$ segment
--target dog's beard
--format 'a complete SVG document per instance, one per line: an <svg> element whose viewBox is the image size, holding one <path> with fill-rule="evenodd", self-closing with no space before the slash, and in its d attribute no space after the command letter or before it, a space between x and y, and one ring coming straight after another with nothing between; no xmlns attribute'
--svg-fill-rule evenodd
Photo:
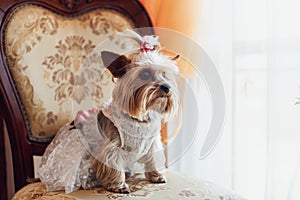
<svg viewBox="0 0 300 200"><path fill-rule="evenodd" d="M166 120L173 115L177 108L176 99L175 93L172 92L166 93L160 89L159 85L158 84L156 85L145 85L136 90L132 96L130 97L129 106L129 111L130 115L140 119L141 118L150 110L153 110L161 114L162 118Z"/></svg>
<svg viewBox="0 0 300 200"><path fill-rule="evenodd" d="M158 90L154 92L149 99L148 103L147 104L147 108L150 109L154 110L162 114L171 114L175 106L174 98L172 93L165 94L159 90Z"/></svg>

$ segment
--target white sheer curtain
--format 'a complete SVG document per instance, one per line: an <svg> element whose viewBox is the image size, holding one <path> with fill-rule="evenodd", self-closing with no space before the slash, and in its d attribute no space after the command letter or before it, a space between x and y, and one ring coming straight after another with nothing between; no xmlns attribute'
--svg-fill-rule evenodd
<svg viewBox="0 0 300 200"><path fill-rule="evenodd" d="M199 10L200 26L195 28L199 36L196 41L203 46L214 61L222 78L225 87L226 97L226 115L225 128L221 139L212 154L204 160L197 159L200 147L201 141L196 141L187 153L176 163L172 167L180 170L188 174L212 181L225 187L233 189L247 198L255 200L296 200L300 199L300 105L296 103L300 93L300 0L201 0L201 6ZM193 108L186 106L187 111ZM189 98L185 98L187 103Z"/></svg>
<svg viewBox="0 0 300 200"><path fill-rule="evenodd" d="M220 0L202 0L198 12L193 14L199 24L195 25L193 31L194 39L207 53L213 61L221 77L224 87L226 95L226 119L223 130L223 134L214 150L208 157L203 160L199 159L201 147L209 127L210 118L212 114L210 109L211 105L209 101L209 91L204 86L203 80L198 80L194 77L188 77L188 86L185 87L183 118L183 123L182 128L178 136L183 143L187 139L187 134L191 134L194 127L193 121L196 116L195 114L196 104L193 96L196 96L200 102L199 111L199 129L198 136L190 147L180 160L170 165L170 168L178 170L188 175L211 181L226 188L232 188L232 128L232 123L231 119L232 111L231 105L232 99L232 51L231 47L232 43L232 15L231 2ZM181 153L185 150L185 145L180 145L168 150L169 158ZM197 93L193 94L192 89Z"/></svg>
<svg viewBox="0 0 300 200"><path fill-rule="evenodd" d="M300 185L299 163L300 153L300 125L299 121L300 109L295 104L296 98L300 93L300 50L299 46L300 36L300 29L298 25L300 21L300 2L295 0L234 0L233 5L233 29L234 33L233 42L234 74L234 125L234 149L235 155L234 188L242 192L250 199L266 199L270 200L295 199L300 199L299 189Z"/></svg>

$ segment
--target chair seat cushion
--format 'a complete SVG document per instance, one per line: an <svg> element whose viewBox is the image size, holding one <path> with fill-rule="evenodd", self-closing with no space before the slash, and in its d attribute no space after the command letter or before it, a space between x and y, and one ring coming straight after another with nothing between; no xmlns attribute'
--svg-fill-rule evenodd
<svg viewBox="0 0 300 200"><path fill-rule="evenodd" d="M64 191L47 192L45 186L40 182L27 185L17 192L13 198L13 200L21 199L25 200L30 199L39 199L48 200L53 199L76 200L96 200L103 199L108 200L113 199L117 200L134 199L186 199L209 200L239 200L244 199L232 192L219 187L212 183L187 177L177 172L172 171L168 171L164 173L167 179L167 183L163 184L154 184L147 181L143 175L136 175L130 178L127 182L130 188L131 192L130 194L120 194L109 192L102 188L95 188L88 190L78 190L66 195Z"/></svg>

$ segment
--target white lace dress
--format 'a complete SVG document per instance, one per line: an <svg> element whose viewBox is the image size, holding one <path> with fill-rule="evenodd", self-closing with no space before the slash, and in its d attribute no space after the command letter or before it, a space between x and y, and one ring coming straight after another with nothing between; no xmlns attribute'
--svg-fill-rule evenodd
<svg viewBox="0 0 300 200"><path fill-rule="evenodd" d="M81 187L85 189L91 188L102 184L95 178L95 170L93 166L93 160L96 158L110 167L123 171L142 172L144 168L143 164L140 164L141 159L148 155L150 149L157 168L163 167L165 162L164 158L163 149L160 140L160 116L155 112L150 112L148 122L139 123L126 114L120 112L111 104L97 110L84 122L79 126L75 127L68 124L62 127L44 153L38 173L41 180L46 186L48 191L65 190L66 194L78 189ZM121 147L118 147L108 140L98 124L97 116L100 111L113 122L119 133L121 141ZM100 152L109 152L104 155Z"/></svg>

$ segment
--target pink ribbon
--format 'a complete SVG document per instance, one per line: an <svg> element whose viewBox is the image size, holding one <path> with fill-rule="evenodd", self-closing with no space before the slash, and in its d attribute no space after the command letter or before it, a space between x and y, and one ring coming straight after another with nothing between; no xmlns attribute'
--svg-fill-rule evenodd
<svg viewBox="0 0 300 200"><path fill-rule="evenodd" d="M146 52L154 50L155 47L148 42L145 41L144 43L143 41L140 48L142 52Z"/></svg>
<svg viewBox="0 0 300 200"><path fill-rule="evenodd" d="M78 111L76 116L74 120L74 124L76 125L80 123L82 123L88 119L97 109L98 108L90 108L90 109L86 111L80 110Z"/></svg>

